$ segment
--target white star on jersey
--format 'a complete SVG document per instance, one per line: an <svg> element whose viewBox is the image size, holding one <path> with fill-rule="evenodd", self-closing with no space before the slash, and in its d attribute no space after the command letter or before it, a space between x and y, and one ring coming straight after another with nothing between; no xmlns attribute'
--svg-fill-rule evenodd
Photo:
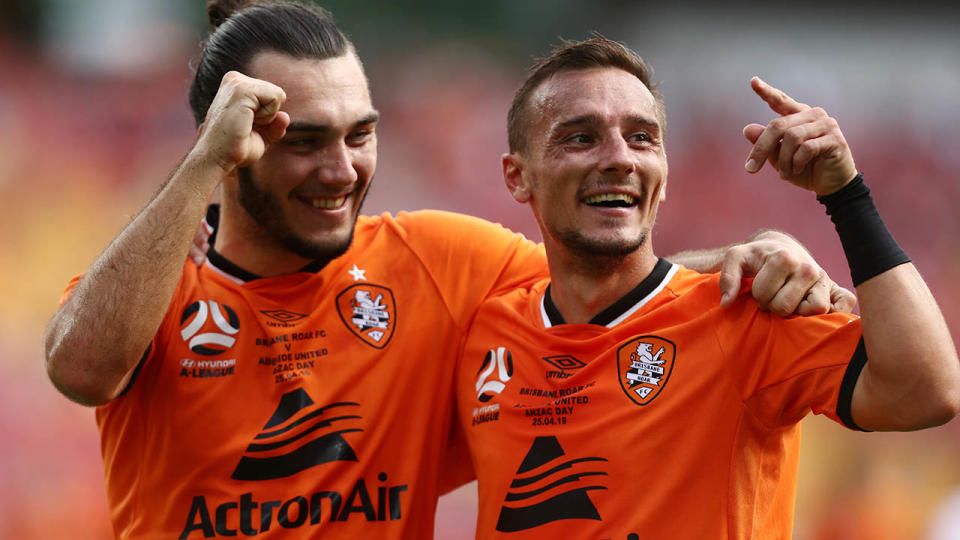
<svg viewBox="0 0 960 540"><path fill-rule="evenodd" d="M352 270L347 272L354 278L354 281L366 280L365 275L365 271L358 268L356 264L354 264Z"/></svg>

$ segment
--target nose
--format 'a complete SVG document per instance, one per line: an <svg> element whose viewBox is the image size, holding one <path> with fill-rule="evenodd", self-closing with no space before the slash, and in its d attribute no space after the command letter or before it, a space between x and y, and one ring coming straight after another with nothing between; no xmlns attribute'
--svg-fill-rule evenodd
<svg viewBox="0 0 960 540"><path fill-rule="evenodd" d="M357 181L358 174L354 166L353 157L349 147L342 140L329 145L320 152L318 158L318 176L320 181L327 184L348 185Z"/></svg>
<svg viewBox="0 0 960 540"><path fill-rule="evenodd" d="M632 150L626 140L618 133L617 134L606 137L601 147L600 166L603 172L608 173L631 174L637 169Z"/></svg>

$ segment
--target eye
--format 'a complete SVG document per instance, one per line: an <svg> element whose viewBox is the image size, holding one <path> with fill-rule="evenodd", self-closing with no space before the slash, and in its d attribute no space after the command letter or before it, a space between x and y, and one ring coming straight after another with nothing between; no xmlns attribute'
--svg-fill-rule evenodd
<svg viewBox="0 0 960 540"><path fill-rule="evenodd" d="M590 144L595 140L591 135L584 133L576 133L567 138L568 142L576 144Z"/></svg>
<svg viewBox="0 0 960 540"><path fill-rule="evenodd" d="M652 137L649 133L645 132L638 132L629 136L627 140L630 142L641 143L654 141Z"/></svg>
<svg viewBox="0 0 960 540"><path fill-rule="evenodd" d="M315 137L294 137L281 141L285 145L294 148L303 148L310 147L316 144L317 140Z"/></svg>
<svg viewBox="0 0 960 540"><path fill-rule="evenodd" d="M374 128L362 128L352 131L347 137L347 142L354 144L361 144L367 141L372 136L374 132Z"/></svg>

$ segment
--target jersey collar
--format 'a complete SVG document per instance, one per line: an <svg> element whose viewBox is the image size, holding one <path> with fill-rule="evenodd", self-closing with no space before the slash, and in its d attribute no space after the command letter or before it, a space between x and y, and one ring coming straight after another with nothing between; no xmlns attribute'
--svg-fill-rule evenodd
<svg viewBox="0 0 960 540"><path fill-rule="evenodd" d="M638 310L662 290L678 270L678 266L660 257L649 275L645 278L631 291L592 318L588 323L612 328L624 320ZM546 328L566 323L561 313L552 300L550 293L550 285L548 285L541 300L541 312L543 323Z"/></svg>

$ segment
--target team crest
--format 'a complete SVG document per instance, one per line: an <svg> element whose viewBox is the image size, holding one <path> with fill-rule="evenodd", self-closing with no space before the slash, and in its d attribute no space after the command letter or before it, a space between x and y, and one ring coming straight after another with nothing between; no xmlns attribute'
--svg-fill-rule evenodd
<svg viewBox="0 0 960 540"><path fill-rule="evenodd" d="M359 283L345 289L337 297L337 308L341 319L350 330L368 344L376 348L381 349L385 347L392 336L396 322L396 311L395 302L392 292L387 287L366 283Z"/></svg>
<svg viewBox="0 0 960 540"><path fill-rule="evenodd" d="M624 344L618 349L617 358L618 377L623 391L637 404L643 406L648 404L659 395L668 381L674 365L676 352L674 343L656 336L640 336Z"/></svg>

